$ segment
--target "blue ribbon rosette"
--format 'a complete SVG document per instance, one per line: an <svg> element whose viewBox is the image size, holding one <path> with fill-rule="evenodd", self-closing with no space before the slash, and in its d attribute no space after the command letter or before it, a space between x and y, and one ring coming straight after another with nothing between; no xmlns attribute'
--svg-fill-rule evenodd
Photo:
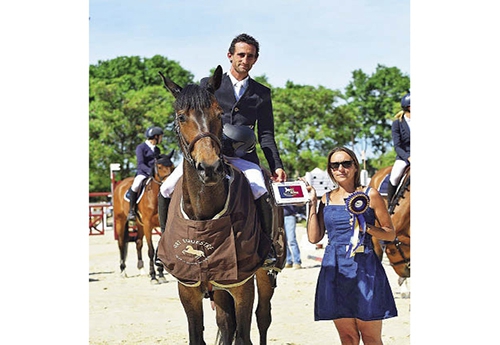
<svg viewBox="0 0 500 345"><path fill-rule="evenodd" d="M346 255L346 258L354 256L357 248L364 242L366 231L366 222L364 218L363 213L368 209L370 200L367 194L363 192L353 192L349 197L345 199L346 207L348 211L351 215L352 223L352 234L349 246L348 247ZM362 232L361 240L359 237L360 228Z"/></svg>

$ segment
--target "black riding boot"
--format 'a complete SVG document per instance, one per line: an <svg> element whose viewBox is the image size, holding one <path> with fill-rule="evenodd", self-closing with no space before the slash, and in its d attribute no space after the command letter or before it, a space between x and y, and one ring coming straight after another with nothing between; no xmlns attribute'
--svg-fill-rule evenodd
<svg viewBox="0 0 500 345"><path fill-rule="evenodd" d="M389 182L388 185L387 196L387 200L388 206L390 205L396 191L397 187L398 186L393 186L392 183Z"/></svg>
<svg viewBox="0 0 500 345"><path fill-rule="evenodd" d="M276 256L276 252L274 247L272 234L273 224L273 213L272 208L269 202L269 195L266 193L255 201L256 206L256 210L261 222L261 227L264 233L270 238L271 242L271 248L265 261L264 262L262 267L266 268L270 268L275 265L277 260Z"/></svg>
<svg viewBox="0 0 500 345"><path fill-rule="evenodd" d="M170 202L171 198L165 198L160 192L158 195L158 216L162 235L163 234L165 230L168 213L168 209Z"/></svg>
<svg viewBox="0 0 500 345"><path fill-rule="evenodd" d="M131 189L129 189L129 213L127 219L129 221L135 221L136 219L136 206L137 196L137 192L135 192Z"/></svg>
<svg viewBox="0 0 500 345"><path fill-rule="evenodd" d="M167 218L168 216L168 209L171 199L172 198L165 198L160 192L158 195L158 217L162 236L165 231ZM158 246L155 250L154 261L156 265L156 266L163 267L163 263L159 260L157 256L158 252Z"/></svg>

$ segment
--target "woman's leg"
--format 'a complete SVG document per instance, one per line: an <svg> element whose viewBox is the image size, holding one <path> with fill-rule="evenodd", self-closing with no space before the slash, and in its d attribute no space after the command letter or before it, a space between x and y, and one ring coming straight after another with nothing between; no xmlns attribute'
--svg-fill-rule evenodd
<svg viewBox="0 0 500 345"><path fill-rule="evenodd" d="M382 345L382 320L368 321L364 321L357 319L357 325L360 332L362 340L364 345Z"/></svg>
<svg viewBox="0 0 500 345"><path fill-rule="evenodd" d="M360 341L360 334L357 326L356 319L352 318L344 318L340 319L333 320L336 327L340 337L342 345L359 345Z"/></svg>

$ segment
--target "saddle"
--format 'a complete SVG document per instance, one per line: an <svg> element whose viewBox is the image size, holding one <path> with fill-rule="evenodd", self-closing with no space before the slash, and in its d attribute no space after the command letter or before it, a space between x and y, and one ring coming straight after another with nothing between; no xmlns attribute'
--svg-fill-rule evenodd
<svg viewBox="0 0 500 345"><path fill-rule="evenodd" d="M393 203L389 206L389 210L391 214L392 214L397 203L402 194L403 194L404 190L409 183L409 181L407 181L405 186L402 185L405 183L409 168L407 167L405 170L404 174L402 175L400 179L393 198ZM388 187L389 182L390 184L390 173L388 173L384 178L379 185L380 186L376 186L377 189L382 196L387 197Z"/></svg>
<svg viewBox="0 0 500 345"><path fill-rule="evenodd" d="M136 202L136 205L139 204L139 203L143 196L145 191L146 186L152 181L153 177L150 176L142 181L139 187L138 194ZM128 202L130 202L130 198L129 195L130 189L128 189L126 193L124 195L124 199Z"/></svg>

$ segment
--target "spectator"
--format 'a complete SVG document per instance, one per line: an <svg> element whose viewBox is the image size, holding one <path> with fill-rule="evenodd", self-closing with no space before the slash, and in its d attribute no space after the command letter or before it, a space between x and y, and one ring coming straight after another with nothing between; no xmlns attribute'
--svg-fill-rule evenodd
<svg viewBox="0 0 500 345"><path fill-rule="evenodd" d="M300 249L297 241L296 234L296 218L297 210L295 206L291 205L285 205L284 208L284 225L286 236L287 246L286 263L285 268L292 268L298 269L302 268L301 264Z"/></svg>
<svg viewBox="0 0 500 345"><path fill-rule="evenodd" d="M361 186L359 161L353 151L344 147L332 149L328 155L328 174L338 186L322 196L318 211L316 207L317 197L315 189L307 185L311 202L307 228L308 239L312 243L316 243L322 239L326 232L329 240L323 258L316 288L314 314L315 320L333 320L339 334L342 344L359 344L362 338L364 344L382 344L382 320L397 316L397 310L392 292L385 270L373 249L372 236L380 240L394 241L395 231L385 203L379 192L374 188ZM377 219L379 226L374 226Z"/></svg>

